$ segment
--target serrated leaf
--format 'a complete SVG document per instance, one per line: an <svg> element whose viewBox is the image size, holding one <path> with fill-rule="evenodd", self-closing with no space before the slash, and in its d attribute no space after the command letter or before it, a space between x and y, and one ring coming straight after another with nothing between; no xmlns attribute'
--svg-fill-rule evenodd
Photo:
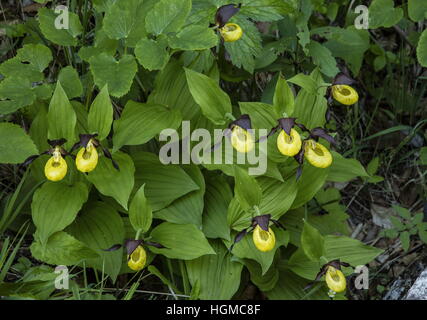
<svg viewBox="0 0 427 320"><path fill-rule="evenodd" d="M212 29L205 26L197 25L189 25L176 34L168 38L170 48L184 50L202 50L209 49L215 46L218 41L218 37Z"/></svg>
<svg viewBox="0 0 427 320"><path fill-rule="evenodd" d="M139 41L136 45L135 50L135 55L141 65L145 68L151 71L154 70L162 70L167 63L169 59L170 55L167 49L167 40L163 39L156 40L144 38Z"/></svg>
<svg viewBox="0 0 427 320"><path fill-rule="evenodd" d="M150 204L145 196L144 192L145 184L143 184L136 193L130 204L129 211L129 218L132 225L136 231L140 230L143 234L150 228L152 221L152 209Z"/></svg>
<svg viewBox="0 0 427 320"><path fill-rule="evenodd" d="M72 12L63 12L59 14L63 15L67 15L68 19L68 29L57 29L55 25L55 21L61 22L61 17L54 12L54 11L47 8L42 8L38 10L38 15L40 28L44 36L49 40L56 44L64 46L73 46L77 45L77 36L83 32L83 28L79 20L79 16Z"/></svg>
<svg viewBox="0 0 427 320"><path fill-rule="evenodd" d="M24 162L29 156L38 154L39 153L36 146L29 136L25 132L22 128L17 125L11 123L3 122L0 125L0 163L6 163L15 164Z"/></svg>
<svg viewBox="0 0 427 320"><path fill-rule="evenodd" d="M260 34L258 30L253 23L241 17L235 16L229 21L236 23L242 27L243 33L242 37L238 40L233 42L225 42L224 45L226 50L230 56L232 62L235 66L239 68L243 67L247 71L250 73L253 73L255 66L255 58L259 56L262 51L261 38Z"/></svg>
<svg viewBox="0 0 427 320"><path fill-rule="evenodd" d="M401 242L402 247L405 251L409 251L408 250L410 246L410 233L407 231L405 231L401 233L399 237Z"/></svg>
<svg viewBox="0 0 427 320"><path fill-rule="evenodd" d="M294 12L292 5L282 0L247 0L245 1L241 1L243 5L242 6L238 14L244 15L256 21L264 21L268 22L275 21L282 19L284 15Z"/></svg>
<svg viewBox="0 0 427 320"><path fill-rule="evenodd" d="M427 10L427 2L422 0L408 0L408 12L410 19L416 22L422 21L426 18Z"/></svg>
<svg viewBox="0 0 427 320"><path fill-rule="evenodd" d="M113 167L111 160L105 157L100 157L97 165L94 171L91 172L86 176L88 180L94 184L98 191L107 196L113 197L123 208L128 209L128 200L134 185L134 178L135 168L131 157L125 153L119 152L113 153L113 159L118 163L120 171Z"/></svg>
<svg viewBox="0 0 427 320"><path fill-rule="evenodd" d="M145 104L139 103L129 100L125 107L120 119L114 121L113 152L119 149L124 145L134 145L143 144L152 139L155 135L159 134L162 130L167 128L176 129L179 125L181 121L181 116L178 110L170 109L165 106L156 104Z"/></svg>
<svg viewBox="0 0 427 320"><path fill-rule="evenodd" d="M165 34L169 32L176 32L183 26L186 19L191 9L191 0L159 0L154 6L148 13L145 19L146 28L147 32L157 35L163 33Z"/></svg>
<svg viewBox="0 0 427 320"><path fill-rule="evenodd" d="M52 55L49 48L40 44L25 44L22 48L18 49L17 54L15 57L6 61L0 65L0 74L6 76L10 76L26 78L32 82L40 81L44 79L43 73L42 73L52 60Z"/></svg>
<svg viewBox="0 0 427 320"><path fill-rule="evenodd" d="M318 42L312 40L307 46L308 51L313 60L314 64L320 67L321 72L327 76L332 78L336 76L340 70L337 68L337 63L330 50Z"/></svg>
<svg viewBox="0 0 427 320"><path fill-rule="evenodd" d="M32 89L30 81L26 78L12 77L8 77L0 82L0 114L8 114L14 112L19 109L23 107L31 104L35 101L36 97L35 93Z"/></svg>
<svg viewBox="0 0 427 320"><path fill-rule="evenodd" d="M37 229L36 234L36 238L40 240L41 244L45 245L52 234L62 230L73 222L82 206L86 202L88 195L88 190L85 184L80 182L70 186L62 182L47 182L34 193L33 200L31 205L32 217L34 223Z"/></svg>
<svg viewBox="0 0 427 320"><path fill-rule="evenodd" d="M99 133L97 138L101 141L107 137L110 132L113 119L113 107L110 98L107 85L105 85L95 98L90 107L88 117L88 125L90 134Z"/></svg>
<svg viewBox="0 0 427 320"><path fill-rule="evenodd" d="M121 97L127 93L130 89L135 75L137 71L137 65L133 56L131 55L124 55L117 61L114 57L110 56L106 53L101 53L100 55L94 56L89 59L90 67L95 83L99 88L103 88L108 83L109 93L115 97Z"/></svg>
<svg viewBox="0 0 427 320"><path fill-rule="evenodd" d="M392 26L398 23L402 19L403 15L403 9L394 7L394 0L374 0L369 7L369 28L374 29L381 27L385 27L387 28Z"/></svg>
<svg viewBox="0 0 427 320"><path fill-rule="evenodd" d="M132 31L136 28L138 28L138 25L142 24L140 18L142 6L144 1L140 0L124 0L120 1L117 1L110 5L106 11L103 23L103 28L109 37L109 38L118 40L119 39L128 38Z"/></svg>

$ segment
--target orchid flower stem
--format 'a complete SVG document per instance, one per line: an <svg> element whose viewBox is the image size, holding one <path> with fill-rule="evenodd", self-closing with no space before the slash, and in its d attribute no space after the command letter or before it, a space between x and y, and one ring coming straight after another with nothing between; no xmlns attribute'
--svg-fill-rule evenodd
<svg viewBox="0 0 427 320"><path fill-rule="evenodd" d="M135 240L138 240L139 237L141 232L141 229L137 229L139 230L136 232Z"/></svg>

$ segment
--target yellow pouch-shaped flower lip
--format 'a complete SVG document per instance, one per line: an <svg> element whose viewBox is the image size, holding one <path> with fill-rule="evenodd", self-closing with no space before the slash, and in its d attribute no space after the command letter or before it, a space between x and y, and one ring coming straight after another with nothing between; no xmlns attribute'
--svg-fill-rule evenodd
<svg viewBox="0 0 427 320"><path fill-rule="evenodd" d="M268 231L263 230L258 224L254 229L253 234L253 240L254 244L259 251L266 252L271 251L275 246L276 241L274 231L270 228L268 228Z"/></svg>
<svg viewBox="0 0 427 320"><path fill-rule="evenodd" d="M284 130L282 130L277 138L277 145L278 149L283 155L290 156L294 156L299 153L302 144L300 135L299 134L296 130L292 128L289 136Z"/></svg>
<svg viewBox="0 0 427 320"><path fill-rule="evenodd" d="M339 293L345 291L346 287L346 279L342 271L332 266L328 266L327 269L325 277L326 283L330 290L335 291L333 292Z"/></svg>
<svg viewBox="0 0 427 320"><path fill-rule="evenodd" d="M356 90L352 87L348 85L342 84L332 85L332 96L334 99L342 104L347 105L352 105L358 102L359 98L359 96Z"/></svg>
<svg viewBox="0 0 427 320"><path fill-rule="evenodd" d="M129 268L135 271L138 271L143 269L146 263L147 257L147 255L145 250L140 244L131 254L127 256L128 258L128 264Z"/></svg>
<svg viewBox="0 0 427 320"><path fill-rule="evenodd" d="M255 143L252 134L243 128L237 125L235 125L232 130L231 135L231 143L234 149L235 148L238 152L245 153L249 152L254 149Z"/></svg>
<svg viewBox="0 0 427 320"><path fill-rule="evenodd" d="M316 167L321 168L325 168L329 167L332 163L332 155L326 147L319 143L311 139L305 142L304 156L309 162L309 163Z"/></svg>
<svg viewBox="0 0 427 320"><path fill-rule="evenodd" d="M222 37L223 38L225 42L233 42L238 40L242 37L243 33L242 29L241 28L238 24L232 23L228 23L219 29Z"/></svg>
<svg viewBox="0 0 427 320"><path fill-rule="evenodd" d="M54 182L59 181L63 179L67 173L67 169L68 167L66 162L64 158L59 154L59 155L55 154L47 161L44 168L44 172L47 179Z"/></svg>
<svg viewBox="0 0 427 320"><path fill-rule="evenodd" d="M97 149L93 146L91 142L89 142L87 146L80 149L76 157L76 166L79 171L84 172L84 173L93 171L97 165L98 161L98 153Z"/></svg>

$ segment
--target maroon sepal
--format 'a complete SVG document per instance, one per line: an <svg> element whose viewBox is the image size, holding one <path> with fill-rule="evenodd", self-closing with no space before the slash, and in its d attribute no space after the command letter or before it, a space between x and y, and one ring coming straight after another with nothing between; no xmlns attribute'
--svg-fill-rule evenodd
<svg viewBox="0 0 427 320"><path fill-rule="evenodd" d="M261 215L253 218L253 220L255 223L255 224L260 226L264 231L268 231L269 229L269 224L271 216L270 214L265 214L267 215Z"/></svg>
<svg viewBox="0 0 427 320"><path fill-rule="evenodd" d="M106 249L101 249L104 251L115 251L121 248L123 246L120 244L116 244L111 247Z"/></svg>
<svg viewBox="0 0 427 320"><path fill-rule="evenodd" d="M279 125L285 132L289 137L291 133L291 129L295 126L295 122L296 118L282 118L278 120L279 124Z"/></svg>
<svg viewBox="0 0 427 320"><path fill-rule="evenodd" d="M216 23L220 28L224 26L231 18L234 15L240 10L240 3L237 7L235 4L227 4L229 5L224 5L218 8L218 9L215 16L215 21Z"/></svg>
<svg viewBox="0 0 427 320"><path fill-rule="evenodd" d="M231 129L236 125L246 130L252 129L251 122L251 120L248 114L244 114L234 121L229 125L229 129Z"/></svg>
<svg viewBox="0 0 427 320"><path fill-rule="evenodd" d="M64 138L60 138L62 139L50 140L48 139L47 141L49 145L53 148L57 146L61 146L68 141Z"/></svg>
<svg viewBox="0 0 427 320"><path fill-rule="evenodd" d="M161 244L154 242L148 241L144 241L144 244L150 246L152 246L156 248L163 249L163 248L165 249L169 249Z"/></svg>
<svg viewBox="0 0 427 320"><path fill-rule="evenodd" d="M248 232L248 229L245 229L236 234L233 244L230 246L229 251L231 252L234 247L234 245L240 241L245 237Z"/></svg>
<svg viewBox="0 0 427 320"><path fill-rule="evenodd" d="M127 239L126 241L125 239L124 246L126 247L127 255L131 255L139 245L143 244L144 242L143 240Z"/></svg>
<svg viewBox="0 0 427 320"><path fill-rule="evenodd" d="M317 142L318 138L322 138L326 140L330 143L336 145L336 141L335 140L332 136L328 134L326 130L320 127L317 127L313 129L312 128L310 136L316 140Z"/></svg>
<svg viewBox="0 0 427 320"><path fill-rule="evenodd" d="M333 85L351 85L357 82L348 75L342 72L338 74L337 74L333 81Z"/></svg>

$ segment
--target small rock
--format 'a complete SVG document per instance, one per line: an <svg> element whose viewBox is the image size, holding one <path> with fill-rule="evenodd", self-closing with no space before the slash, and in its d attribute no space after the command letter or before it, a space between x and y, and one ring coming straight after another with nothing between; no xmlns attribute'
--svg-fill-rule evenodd
<svg viewBox="0 0 427 320"><path fill-rule="evenodd" d="M425 269L416 280L415 282L409 290L406 296L405 300L427 300L427 269Z"/></svg>

